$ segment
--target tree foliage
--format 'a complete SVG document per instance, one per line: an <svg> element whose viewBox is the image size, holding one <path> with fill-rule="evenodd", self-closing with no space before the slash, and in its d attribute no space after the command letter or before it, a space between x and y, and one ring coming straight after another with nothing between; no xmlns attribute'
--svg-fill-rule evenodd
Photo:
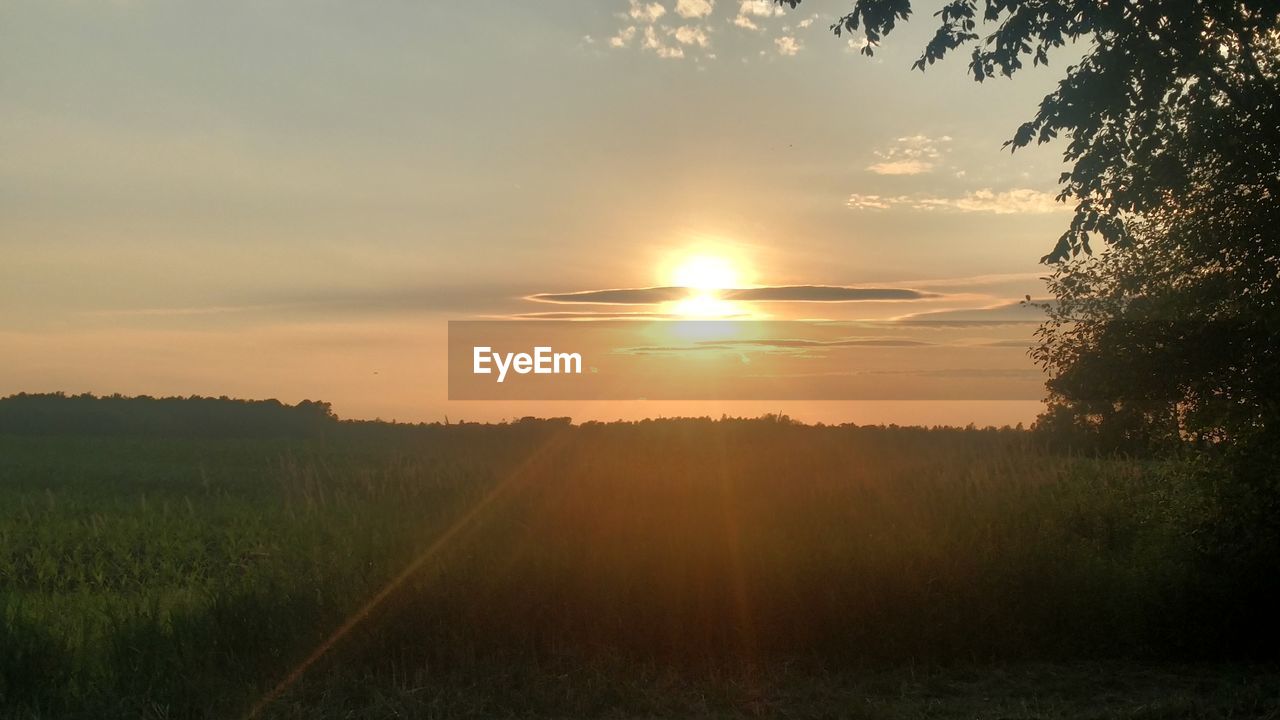
<svg viewBox="0 0 1280 720"><path fill-rule="evenodd" d="M1256 458L1272 456L1280 445L1280 287L1280 67L1280 3L1273 0L947 0L935 14L937 29L913 66L921 71L959 50L969 49L969 70L976 81L1013 75L1027 64L1046 64L1055 50L1080 57L1005 145L1012 149L1062 138L1068 170L1062 174L1060 200L1075 202L1076 215L1043 261L1056 264L1048 285L1055 297L1031 355L1049 372L1050 405L1039 426L1081 430L1106 447L1132 449L1184 445L1187 440ZM831 26L835 34L863 33L867 56L913 12L911 0L859 0ZM1094 257L1091 239L1102 238L1106 251ZM1234 467L1267 466L1250 460Z"/></svg>

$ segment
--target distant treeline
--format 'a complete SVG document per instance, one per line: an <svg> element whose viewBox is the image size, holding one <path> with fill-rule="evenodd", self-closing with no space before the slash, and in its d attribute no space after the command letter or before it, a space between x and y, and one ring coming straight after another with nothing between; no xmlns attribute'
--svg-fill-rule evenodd
<svg viewBox="0 0 1280 720"><path fill-rule="evenodd" d="M328 402L304 400L292 406L275 399L255 400L197 396L177 397L71 395L60 393L21 393L0 399L0 434L23 435L124 435L189 438L280 438L341 437L348 440L423 440L434 437L457 442L476 435L487 437L493 432L511 438L528 435L536 436L573 425L570 417L541 418L529 416L498 423L455 422L431 423L400 423L377 420L339 420ZM755 418L708 417L662 418L609 422L587 421L578 426L582 433L595 433L647 428L658 433L699 431L709 425L770 428L787 427L798 429L811 427L782 414L770 414ZM986 428L863 426L844 425L845 430L858 430L860 436L927 434L936 444L942 436L968 437L975 433L990 434L1022 433L1022 427Z"/></svg>
<svg viewBox="0 0 1280 720"><path fill-rule="evenodd" d="M338 423L329 403L306 400L292 406L276 400L241 400L225 397L161 397L112 395L100 397L91 394L69 395L62 393L32 394L22 393L0 399L0 434L65 434L227 437L300 437L317 435Z"/></svg>

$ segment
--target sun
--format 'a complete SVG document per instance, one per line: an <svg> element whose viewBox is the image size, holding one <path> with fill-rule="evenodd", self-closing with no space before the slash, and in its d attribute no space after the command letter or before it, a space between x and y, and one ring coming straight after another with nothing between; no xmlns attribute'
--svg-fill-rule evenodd
<svg viewBox="0 0 1280 720"><path fill-rule="evenodd" d="M698 253L685 255L670 265L666 282L670 286L683 289L688 293L684 297L669 304L669 311L675 316L692 319L719 318L744 314L747 310L743 304L723 297L723 291L743 287L744 275L740 265L724 255L718 254Z"/></svg>
<svg viewBox="0 0 1280 720"><path fill-rule="evenodd" d="M674 268L671 274L672 285L693 290L706 291L729 289L739 286L741 280L740 273L731 261L723 257L708 255L694 255L683 260Z"/></svg>

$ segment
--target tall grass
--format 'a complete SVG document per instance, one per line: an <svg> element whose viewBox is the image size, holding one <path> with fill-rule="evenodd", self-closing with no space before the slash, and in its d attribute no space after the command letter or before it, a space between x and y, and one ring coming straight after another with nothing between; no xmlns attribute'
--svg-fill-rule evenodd
<svg viewBox="0 0 1280 720"><path fill-rule="evenodd" d="M407 566L416 567L267 710L278 713L344 682L366 688L373 677L403 688L430 678L547 667L665 667L687 674L744 673L779 662L840 669L886 662L1193 656L1215 641L1213 615L1190 598L1198 578L1192 532L1206 501L1176 464L1049 456L1021 432L797 426L773 419L752 421L682 420L572 427L558 423L439 427L381 432L353 427L319 440L275 441L0 436L0 706L36 715L221 717L246 711Z"/></svg>

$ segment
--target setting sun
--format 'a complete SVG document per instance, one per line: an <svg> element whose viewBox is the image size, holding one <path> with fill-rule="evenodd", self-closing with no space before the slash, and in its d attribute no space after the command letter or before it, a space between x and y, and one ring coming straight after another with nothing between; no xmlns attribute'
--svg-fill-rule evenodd
<svg viewBox="0 0 1280 720"><path fill-rule="evenodd" d="M744 263L737 253L716 248L712 251L700 250L684 253L672 259L661 272L662 282L672 287L685 288L688 292L687 296L668 305L669 312L683 318L720 318L749 314L749 309L743 303L726 299L721 292L750 285Z"/></svg>
<svg viewBox="0 0 1280 720"><path fill-rule="evenodd" d="M705 254L694 254L681 258L670 271L668 281L672 286L688 289L688 296L671 304L670 311L675 315L686 318L715 318L741 314L745 311L741 304L720 297L720 291L741 287L743 281L742 274L735 262L721 255Z"/></svg>
<svg viewBox="0 0 1280 720"><path fill-rule="evenodd" d="M706 255L697 255L684 259L672 272L671 281L674 286L700 290L719 290L737 287L741 281L740 274L732 262L723 257Z"/></svg>

